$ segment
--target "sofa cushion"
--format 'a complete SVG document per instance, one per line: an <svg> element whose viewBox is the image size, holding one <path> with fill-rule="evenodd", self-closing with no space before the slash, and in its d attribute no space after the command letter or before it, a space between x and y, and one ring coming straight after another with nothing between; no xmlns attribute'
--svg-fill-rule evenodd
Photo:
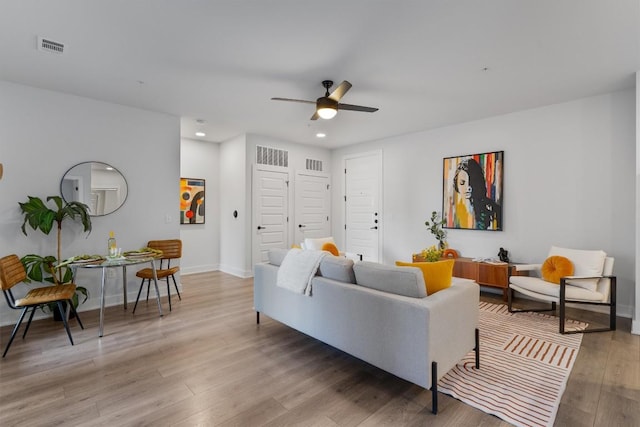
<svg viewBox="0 0 640 427"><path fill-rule="evenodd" d="M388 266L377 263L363 261L354 264L353 269L355 274L356 284L366 287L386 292L417 298L423 298L427 296L423 275L420 269L413 267L404 267Z"/></svg>
<svg viewBox="0 0 640 427"><path fill-rule="evenodd" d="M353 260L342 257L327 255L322 260L318 269L318 275L330 279L348 283L355 284L356 280L353 268L354 264Z"/></svg>
<svg viewBox="0 0 640 427"><path fill-rule="evenodd" d="M451 284L453 269L455 261L454 259L432 262L427 262L405 263L407 262L396 261L396 266L407 267L416 267L421 269L426 287L427 294L431 295L441 290L448 288Z"/></svg>
<svg viewBox="0 0 640 427"><path fill-rule="evenodd" d="M581 250L564 248L552 246L548 255L549 256L557 255L566 257L574 264L574 276L598 277L602 275L606 254L603 250ZM598 279L588 279L586 280L567 280L568 285L569 284L587 289L591 291L595 291L598 283Z"/></svg>
<svg viewBox="0 0 640 427"><path fill-rule="evenodd" d="M561 256L555 255L547 258L541 266L541 274L543 279L548 282L559 284L562 277L570 276L574 274L574 267L572 262L568 258Z"/></svg>
<svg viewBox="0 0 640 427"><path fill-rule="evenodd" d="M279 248L271 248L268 253L268 257L269 263L276 266L280 266L285 257L289 251L289 249Z"/></svg>

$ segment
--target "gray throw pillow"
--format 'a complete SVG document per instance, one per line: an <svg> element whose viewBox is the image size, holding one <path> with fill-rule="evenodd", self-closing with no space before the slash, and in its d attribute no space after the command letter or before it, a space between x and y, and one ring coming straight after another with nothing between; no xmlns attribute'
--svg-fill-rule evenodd
<svg viewBox="0 0 640 427"><path fill-rule="evenodd" d="M423 273L419 268L413 267L402 267L388 266L377 263L367 262L360 262L355 264L353 268L356 280L356 284L386 292L417 298L423 298L427 296Z"/></svg>
<svg viewBox="0 0 640 427"><path fill-rule="evenodd" d="M322 260L318 269L318 275L330 279L353 284L356 284L355 275L353 269L354 264L353 260L342 257L327 255Z"/></svg>

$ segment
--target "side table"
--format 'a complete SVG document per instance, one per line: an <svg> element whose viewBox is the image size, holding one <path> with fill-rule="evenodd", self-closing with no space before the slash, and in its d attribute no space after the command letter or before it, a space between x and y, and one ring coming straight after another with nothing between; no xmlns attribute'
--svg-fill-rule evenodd
<svg viewBox="0 0 640 427"><path fill-rule="evenodd" d="M463 278L471 279L480 285L485 286L499 288L503 290L503 300L507 301L508 292L509 276L514 275L528 275L528 271L517 271L514 263L495 263L474 261L472 258L457 257L455 261L453 272L453 276ZM424 258L418 254L413 254L413 262L425 262Z"/></svg>

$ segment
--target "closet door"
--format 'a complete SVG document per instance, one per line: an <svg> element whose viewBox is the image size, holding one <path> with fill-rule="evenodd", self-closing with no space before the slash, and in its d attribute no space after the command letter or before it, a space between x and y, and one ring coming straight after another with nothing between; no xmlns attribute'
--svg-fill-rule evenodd
<svg viewBox="0 0 640 427"><path fill-rule="evenodd" d="M294 186L295 190L294 207L294 243L299 244L306 238L310 238L327 237L331 236L330 215L330 193L329 176L304 172L297 172L295 178Z"/></svg>

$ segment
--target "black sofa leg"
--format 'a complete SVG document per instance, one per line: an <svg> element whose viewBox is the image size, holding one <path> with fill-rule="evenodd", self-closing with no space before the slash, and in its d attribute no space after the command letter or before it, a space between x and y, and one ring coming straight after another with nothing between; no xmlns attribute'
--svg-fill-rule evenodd
<svg viewBox="0 0 640 427"><path fill-rule="evenodd" d="M256 313L256 324L260 324L260 313L258 310Z"/></svg>
<svg viewBox="0 0 640 427"><path fill-rule="evenodd" d="M475 330L475 346L474 350L475 354L475 365L476 369L480 369L480 345L479 334L479 330L477 327Z"/></svg>
<svg viewBox="0 0 640 427"><path fill-rule="evenodd" d="M438 407L437 384L438 379L437 374L437 362L432 362L431 371L432 387L431 385L432 401L432 413L437 415Z"/></svg>

